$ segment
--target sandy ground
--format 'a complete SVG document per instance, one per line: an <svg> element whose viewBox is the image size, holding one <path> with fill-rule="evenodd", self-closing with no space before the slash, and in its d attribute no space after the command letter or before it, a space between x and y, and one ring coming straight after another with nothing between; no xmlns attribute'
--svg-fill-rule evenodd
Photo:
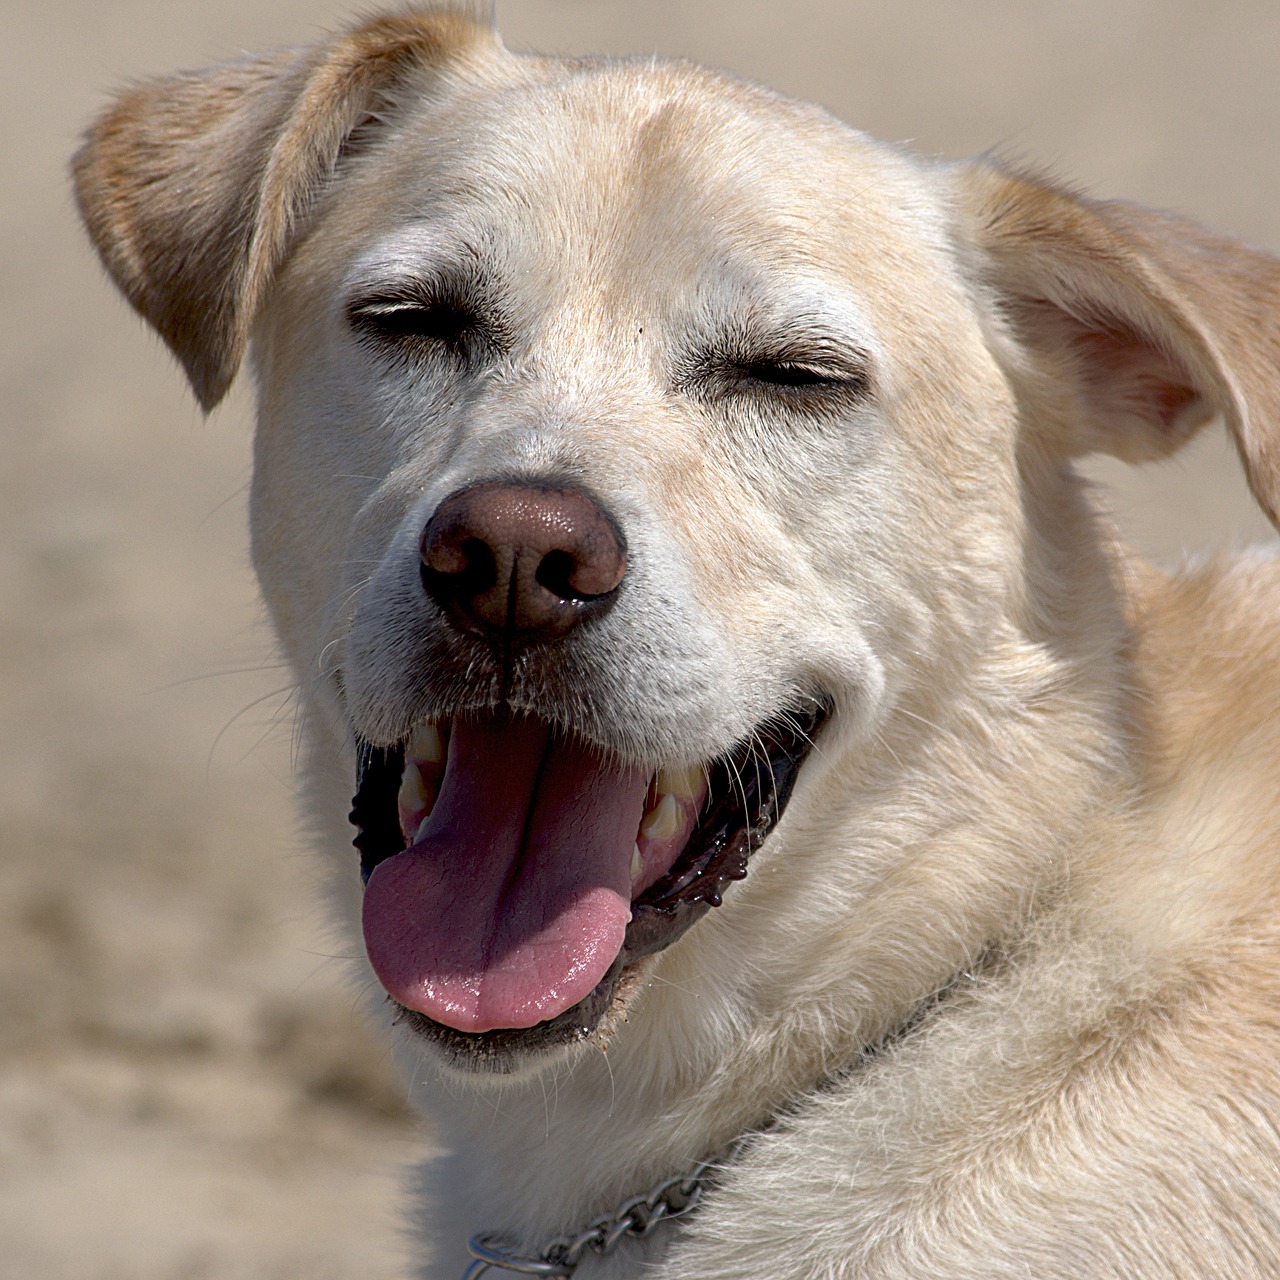
<svg viewBox="0 0 1280 1280"><path fill-rule="evenodd" d="M292 716L288 681L262 624L246 559L243 502L251 427L246 387L203 423L166 354L108 289L73 223L63 172L77 132L114 83L308 37L346 15L329 0L112 0L7 0L0 54L6 179L0 183L3 463L0 472L0 615L3 837L0 906L0 1280L229 1280L233 1277L387 1277L405 1274L395 1226L403 1167L420 1144L378 1037L366 1027L316 916L307 851L295 831L289 784ZM505 0L501 23L513 47L690 54L823 102L869 131L952 157L997 145L1044 162L1095 190L1180 209L1256 242L1280 249L1275 133L1280 114L1280 7L1271 0L1090 0L1050 7L1000 0L879 3ZM1108 467L1124 526L1156 556L1266 537L1221 441L1209 438L1187 461L1136 480Z"/></svg>

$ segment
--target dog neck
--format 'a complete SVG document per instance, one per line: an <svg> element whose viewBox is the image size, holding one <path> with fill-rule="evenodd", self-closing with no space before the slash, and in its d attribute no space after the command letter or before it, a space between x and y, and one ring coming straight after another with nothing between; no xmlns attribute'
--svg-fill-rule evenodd
<svg viewBox="0 0 1280 1280"><path fill-rule="evenodd" d="M454 1158L440 1167L448 1171L432 1198L439 1202L453 1201L455 1209L430 1227L429 1234L438 1254L444 1239L453 1251L466 1239L465 1280L511 1273L571 1277L584 1265L616 1253L652 1261L667 1245L670 1224L695 1212L705 1192L755 1144L783 1125L795 1097L783 1099L774 1109L728 1140L706 1148L712 1153L683 1166L668 1162L665 1175L648 1187L640 1177L615 1194L614 1208L591 1217L585 1212L576 1218L549 1212L538 1229L537 1207L552 1208L545 1189L553 1181L563 1193L577 1183L585 1204L591 1188L624 1186L618 1170L633 1163L629 1146L643 1149L661 1146L651 1140L656 1130L671 1151L680 1147L670 1117L654 1108L644 1129L628 1121L628 1111L645 1111L645 1101L629 1108L616 1103L607 1118L618 1131L607 1148L617 1167L609 1169L595 1158L607 1140L605 1135L588 1136L601 1110L575 1090L579 1075L594 1075L580 1063L569 1079L523 1082L491 1107L478 1106L465 1123L452 1125ZM920 1000L881 1037L810 1083L804 1094L808 1098L840 1084L875 1061L1002 962L994 948ZM484 1189L474 1196L458 1197L460 1165L476 1169L470 1186ZM522 1160L513 1158L513 1137L541 1147ZM517 1123L536 1113L542 1126ZM585 1178L562 1177L576 1169L589 1171ZM535 1106L530 1095L536 1091L546 1105ZM700 1118L687 1113L681 1128ZM475 1231L479 1223L503 1225ZM541 1144L532 1131L541 1128Z"/></svg>
<svg viewBox="0 0 1280 1280"><path fill-rule="evenodd" d="M764 1130L743 1135L725 1151L651 1187L647 1193L628 1198L609 1213L598 1216L580 1230L554 1238L533 1252L521 1253L490 1233L479 1233L468 1239L468 1251L474 1260L462 1280L477 1280L491 1270L511 1273L572 1277L589 1255L608 1256L628 1238L643 1238L696 1210L707 1187L716 1174L732 1164L752 1141Z"/></svg>

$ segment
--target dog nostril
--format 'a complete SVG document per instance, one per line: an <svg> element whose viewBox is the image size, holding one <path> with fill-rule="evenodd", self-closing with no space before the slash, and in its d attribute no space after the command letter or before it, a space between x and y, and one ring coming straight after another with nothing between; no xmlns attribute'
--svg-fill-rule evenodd
<svg viewBox="0 0 1280 1280"><path fill-rule="evenodd" d="M546 553L539 564L535 574L536 583L563 601L583 601L596 598L599 593L590 593L579 588L574 582L575 573L580 567L576 558L568 552L557 550Z"/></svg>
<svg viewBox="0 0 1280 1280"><path fill-rule="evenodd" d="M441 538L431 541L428 546L425 536L422 556L424 580L429 579L428 590L434 597L438 592L456 596L476 596L491 589L497 582L497 562L492 548L480 538L472 537L459 539Z"/></svg>

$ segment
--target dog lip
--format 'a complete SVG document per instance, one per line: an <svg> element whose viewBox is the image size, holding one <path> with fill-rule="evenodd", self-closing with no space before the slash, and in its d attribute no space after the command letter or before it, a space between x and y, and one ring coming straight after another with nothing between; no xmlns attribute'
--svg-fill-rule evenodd
<svg viewBox="0 0 1280 1280"><path fill-rule="evenodd" d="M720 905L727 884L746 878L749 860L780 819L815 736L831 713L831 700L818 697L802 712L790 712L762 723L739 747L713 762L709 794L697 824L672 867L633 901L622 948L598 984L585 998L550 1019L526 1028L501 1028L480 1032L460 1031L397 1003L397 1020L432 1041L459 1064L499 1070L514 1056L546 1051L588 1038L613 1003L621 978L639 962L671 945L711 908ZM359 752L358 786L350 818L358 830L353 843L360 852L362 876L366 883L375 865L405 849L394 802L404 761L403 747L380 748L361 742Z"/></svg>

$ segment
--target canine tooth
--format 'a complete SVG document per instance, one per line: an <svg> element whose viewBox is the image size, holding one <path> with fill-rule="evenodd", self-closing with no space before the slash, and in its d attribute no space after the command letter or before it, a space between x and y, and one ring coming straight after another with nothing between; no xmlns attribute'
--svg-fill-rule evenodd
<svg viewBox="0 0 1280 1280"><path fill-rule="evenodd" d="M414 836L413 843L416 843L422 839L424 830L430 820L429 813L419 824Z"/></svg>
<svg viewBox="0 0 1280 1280"><path fill-rule="evenodd" d="M426 806L429 802L429 794L417 763L410 758L405 765L400 784L398 798L401 807L408 811Z"/></svg>
<svg viewBox="0 0 1280 1280"><path fill-rule="evenodd" d="M658 771L655 782L655 788L658 793L672 795L686 799L694 799L701 789L702 777L702 770L696 766L682 769L664 768Z"/></svg>
<svg viewBox="0 0 1280 1280"><path fill-rule="evenodd" d="M643 863L638 843L636 843L633 848L630 871L632 883L638 880L643 870Z"/></svg>
<svg viewBox="0 0 1280 1280"><path fill-rule="evenodd" d="M438 727L433 723L418 726L414 731L406 755L410 758L432 764L439 764L445 760L445 749Z"/></svg>
<svg viewBox="0 0 1280 1280"><path fill-rule="evenodd" d="M683 825L683 812L679 803L674 794L663 794L656 807L646 814L640 828L641 834L650 840L659 841L670 839Z"/></svg>

